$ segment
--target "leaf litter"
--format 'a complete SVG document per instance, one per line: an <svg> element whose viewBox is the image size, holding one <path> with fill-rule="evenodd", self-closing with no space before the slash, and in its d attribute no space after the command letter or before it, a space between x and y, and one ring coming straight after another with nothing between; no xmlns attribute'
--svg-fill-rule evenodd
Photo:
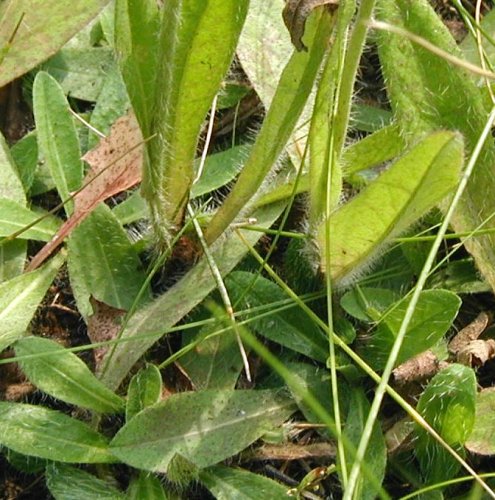
<svg viewBox="0 0 495 500"><path fill-rule="evenodd" d="M99 203L141 182L141 172L143 159L144 143L143 137L134 113L131 111L117 120L111 128L110 134L101 140L97 146L85 154L82 159L86 161L91 167L84 180L82 188L75 192L73 196L75 206L74 213L60 228L53 238L36 254L27 267L27 271L32 271L41 265L58 247L63 241L96 207Z"/></svg>

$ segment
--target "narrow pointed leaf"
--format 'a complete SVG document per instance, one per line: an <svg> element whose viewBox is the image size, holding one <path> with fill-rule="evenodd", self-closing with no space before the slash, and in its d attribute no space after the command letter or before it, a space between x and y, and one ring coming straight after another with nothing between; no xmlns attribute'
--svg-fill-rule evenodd
<svg viewBox="0 0 495 500"><path fill-rule="evenodd" d="M326 47L332 31L332 25L327 12L323 11L314 15L308 28L310 52L294 53L287 64L280 78L277 90L259 133L241 173L234 187L227 198L215 214L206 231L205 236L209 243L213 242L223 233L257 193L270 170L278 159L291 135L313 87L314 81L324 56Z"/></svg>
<svg viewBox="0 0 495 500"><path fill-rule="evenodd" d="M161 403L146 409L137 415L121 429L111 443L112 453L124 462L135 467L165 473L171 460L177 453L200 468L215 464L241 451L261 436L264 431L281 424L294 411L293 402L276 391L250 391L205 391L176 394Z"/></svg>
<svg viewBox="0 0 495 500"><path fill-rule="evenodd" d="M326 270L336 279L341 280L351 272L355 272L367 265L374 257L378 256L391 236L399 234L445 198L457 184L463 160L463 142L459 136L450 132L438 132L427 137L414 147L351 201L332 214L329 221L330 227L330 269ZM325 239L326 229L323 223L319 231L318 240L320 249L325 249ZM322 258L323 265L327 259Z"/></svg>
<svg viewBox="0 0 495 500"><path fill-rule="evenodd" d="M69 199L71 192L76 191L81 185L83 173L79 142L73 118L70 112L68 103L60 86L53 77L44 72L39 72L36 77L33 88L33 100L34 112L37 130L38 145L41 153L44 157L56 186L60 197L64 201ZM73 210L74 203L70 200L65 206L66 214L70 215Z"/></svg>
<svg viewBox="0 0 495 500"><path fill-rule="evenodd" d="M157 2L153 0L117 0L115 4L115 47L119 55L118 59L122 74L132 105L145 137L149 137L153 118L156 83L157 61L159 52L157 48L159 41L160 13Z"/></svg>
<svg viewBox="0 0 495 500"><path fill-rule="evenodd" d="M15 346L16 356L40 355L19 361L20 366L27 377L37 388L54 397L68 403L102 413L113 413L121 411L124 405L123 400L100 382L93 374L81 359L55 342L48 339L36 337L27 337L16 342Z"/></svg>
<svg viewBox="0 0 495 500"><path fill-rule="evenodd" d="M40 406L34 406L25 404L0 402L0 444L23 454L68 463L110 463L116 461L109 452L106 438L101 435L82 422L67 416L57 411L47 409Z"/></svg>
<svg viewBox="0 0 495 500"><path fill-rule="evenodd" d="M64 256L58 255L44 266L34 272L26 273L0 284L0 351L4 349L18 339L25 335L34 314L46 292L64 261Z"/></svg>
<svg viewBox="0 0 495 500"><path fill-rule="evenodd" d="M143 194L150 205L152 218L157 235L166 243L171 232L182 223L191 185L195 175L193 166L198 138L204 119L219 88L220 84L232 61L237 41L247 13L248 0L169 0L163 6L161 34L158 49L159 56L155 94L153 127L150 131L158 136L150 141L148 150L150 159L143 172ZM148 128L145 123L143 130Z"/></svg>

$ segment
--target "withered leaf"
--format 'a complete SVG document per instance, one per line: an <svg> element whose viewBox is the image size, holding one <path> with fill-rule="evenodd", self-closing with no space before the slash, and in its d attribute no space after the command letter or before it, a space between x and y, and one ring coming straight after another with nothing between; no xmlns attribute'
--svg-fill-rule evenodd
<svg viewBox="0 0 495 500"><path fill-rule="evenodd" d="M439 369L439 361L435 354L429 350L415 356L403 363L393 370L394 381L400 385L404 385L408 383L420 381L431 377L436 374Z"/></svg>
<svg viewBox="0 0 495 500"><path fill-rule="evenodd" d="M471 342L477 339L487 327L490 320L489 315L485 312L481 312L476 318L476 319L459 331L457 335L455 335L449 343L448 348L451 353L457 354Z"/></svg>
<svg viewBox="0 0 495 500"><path fill-rule="evenodd" d="M338 6L340 0L286 0L286 4L283 10L283 20L291 36L291 40L293 44L298 51L307 50L307 48L302 41L302 38L304 34L306 22L311 12L317 7L326 5L330 9L335 10Z"/></svg>
<svg viewBox="0 0 495 500"><path fill-rule="evenodd" d="M121 320L125 314L124 310L115 308L97 300L93 297L89 297L94 313L88 319L88 336L93 344L95 343L113 340L117 337L121 327ZM96 374L100 372L105 355L108 351L108 347L98 347L94 349L95 367Z"/></svg>
<svg viewBox="0 0 495 500"><path fill-rule="evenodd" d="M472 341L461 349L457 354L457 358L458 362L470 367L482 367L486 362L495 357L495 340L491 339L485 340L476 340Z"/></svg>
<svg viewBox="0 0 495 500"><path fill-rule="evenodd" d="M99 203L114 195L127 189L140 182L143 156L143 138L134 113L130 112L114 123L108 137L102 139L96 147L82 157L91 167L83 182L83 187L73 195L75 206L74 213L60 228L54 237L35 256L27 267L28 271L36 269L62 242L70 233L76 227L91 213Z"/></svg>

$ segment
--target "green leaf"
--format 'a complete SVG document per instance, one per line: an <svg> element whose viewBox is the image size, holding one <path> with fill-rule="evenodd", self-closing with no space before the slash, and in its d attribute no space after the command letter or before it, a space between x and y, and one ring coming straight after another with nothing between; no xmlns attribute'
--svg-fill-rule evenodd
<svg viewBox="0 0 495 500"><path fill-rule="evenodd" d="M432 379L421 396L416 409L425 419L442 437L449 445L462 454L462 448L472 431L475 420L476 396L476 375L472 369L458 364L453 364L440 372ZM422 428L418 426L415 452L426 480L430 484L451 479L462 466L435 440Z"/></svg>
<svg viewBox="0 0 495 500"><path fill-rule="evenodd" d="M243 469L218 465L200 471L199 476L202 483L207 487L217 500L230 500L235 498L237 500L262 500L266 499L275 500L286 500L288 488L268 478Z"/></svg>
<svg viewBox="0 0 495 500"><path fill-rule="evenodd" d="M223 332L209 339L202 340L194 349L182 356L180 362L192 383L194 388L199 389L234 389L243 367L243 362L240 355L239 346L233 330ZM226 325L216 322L212 325L201 328L194 337L184 336L185 345L190 342L194 342L221 329Z"/></svg>
<svg viewBox="0 0 495 500"><path fill-rule="evenodd" d="M155 0L116 0L115 7L115 47L119 55L118 59L125 84L144 137L148 138L151 134L151 126L154 113L154 103L155 99L158 45L159 41L160 11Z"/></svg>
<svg viewBox="0 0 495 500"><path fill-rule="evenodd" d="M117 119L124 115L130 106L126 89L119 70L117 67L113 67L106 75L105 79L102 83L102 87L91 115L90 124L99 131L107 136L110 131L111 127ZM97 145L100 138L95 134L90 134L88 141L88 148L90 149Z"/></svg>
<svg viewBox="0 0 495 500"><path fill-rule="evenodd" d="M163 6L161 34L157 50L159 56L154 105L154 120L151 132L158 136L147 144L150 161L144 166L142 191L150 206L156 233L163 242L167 241L171 232L182 223L190 189L195 175L193 164L196 153L198 137L211 104L232 61L237 42L249 5L249 0L169 0ZM149 124L143 124L143 134L149 128Z"/></svg>
<svg viewBox="0 0 495 500"><path fill-rule="evenodd" d="M395 163L375 181L349 202L333 213L328 221L331 238L330 253L330 270L325 270L327 258L323 255L322 260L323 271L328 271L336 280L351 279L350 273L356 273L365 266L382 251L387 241L393 236L399 234L446 197L457 184L463 160L463 142L459 136L450 132L440 132L429 135ZM324 221L320 227L318 238L320 249L325 250L326 230Z"/></svg>
<svg viewBox="0 0 495 500"><path fill-rule="evenodd" d="M270 314L250 322L250 327L268 339L295 351L323 362L328 358L328 341L319 328L295 303L292 308L279 311L275 310ZM272 303L285 301L287 296L278 285L265 278L246 272L232 272L225 281L233 303L240 301L237 307L248 311L250 307L268 306ZM247 314L247 317L256 317L257 313Z"/></svg>
<svg viewBox="0 0 495 500"><path fill-rule="evenodd" d="M39 212L35 212L12 200L5 198L0 198L0 236L9 236L38 220L43 214ZM15 239L29 239L41 241L50 241L61 225L61 221L53 216L49 216L44 218L28 229L19 234Z"/></svg>
<svg viewBox="0 0 495 500"><path fill-rule="evenodd" d="M32 272L23 274L0 284L0 351L1 351L17 340L25 335L34 314L46 292L64 261L63 255L57 255L46 264L40 268Z"/></svg>
<svg viewBox="0 0 495 500"><path fill-rule="evenodd" d="M388 93L395 116L405 138L411 142L430 130L449 129L462 133L466 146L466 157L471 155L483 129L488 115L484 87L478 87L475 80L462 69L401 36L384 31L378 35L379 53ZM468 232L482 226L487 229L495 227L492 215L495 210L495 203L491 195L495 190L495 177L492 172L495 161L495 141L490 136L486 142L469 182L451 221L455 232ZM461 52L449 31L427 0L380 0L380 7L377 11L379 19L390 23L399 28L403 28L423 38L444 51L462 58ZM474 256L477 266L491 287L495 290L495 237L493 233L466 240L464 244L468 251Z"/></svg>
<svg viewBox="0 0 495 500"><path fill-rule="evenodd" d="M204 166L204 170L202 175L198 182L193 185L191 191L191 197L194 198L211 192L223 186L235 178L235 177L241 169L244 160L249 153L251 145L243 145L241 146L235 146L225 151L213 154L207 156ZM199 162L195 161L195 167L197 168Z"/></svg>
<svg viewBox="0 0 495 500"><path fill-rule="evenodd" d="M200 468L215 464L241 451L257 439L269 428L280 425L293 411L293 403L277 391L247 391L204 391L175 394L164 401L139 413L120 430L111 443L111 452L125 463L138 468L159 472L166 472L170 461L177 453Z"/></svg>
<svg viewBox="0 0 495 500"><path fill-rule="evenodd" d="M418 354L427 350L436 344L451 327L461 304L460 298L453 293L445 290L426 290L421 293L398 357L396 366ZM406 298L400 302L391 306L389 310L384 313L376 330L367 341L363 342L358 350L360 354L376 371L384 367L393 344L401 326L410 299Z"/></svg>
<svg viewBox="0 0 495 500"><path fill-rule="evenodd" d="M292 133L311 91L319 68L324 56L326 47L331 34L332 28L327 11L323 10L313 17L308 30L310 37L310 52L294 53L287 64L280 78L277 89L260 131L237 181L229 195L211 220L205 234L206 239L210 243L216 240L227 228L258 192L269 171L277 161Z"/></svg>
<svg viewBox="0 0 495 500"><path fill-rule="evenodd" d="M366 500L374 500L378 494L378 488L384 480L387 463L387 451L385 441L379 422L375 422L371 436L363 462L363 467L367 467L369 474L361 474L358 483L356 490L355 498ZM344 428L344 433L351 443L357 447L360 441L370 408L370 404L366 398L363 388L354 387L346 393L349 409ZM348 471L352 465L352 462L349 456ZM370 474L374 477L375 481L369 480Z"/></svg>
<svg viewBox="0 0 495 500"><path fill-rule="evenodd" d="M114 413L123 410L123 400L100 382L93 374L81 359L57 343L48 339L36 337L27 337L16 342L15 349L17 356L34 356L18 362L28 378L37 388L54 397L68 403L102 413Z"/></svg>
<svg viewBox="0 0 495 500"><path fill-rule="evenodd" d="M0 444L12 449L16 452L51 460L69 463L110 463L116 460L109 454L107 439L80 421L69 417L57 411L51 410L38 406L16 403L0 402Z"/></svg>
<svg viewBox="0 0 495 500"><path fill-rule="evenodd" d="M80 469L60 463L55 463L48 466L45 473L47 487L56 500L80 500L84 498L91 498L101 500L117 500L124 499L125 495L108 482L101 479Z"/></svg>
<svg viewBox="0 0 495 500"><path fill-rule="evenodd" d="M0 4L0 47L4 47L7 40L12 36L15 25L22 19L17 32L13 38L12 42L0 64L0 87L17 78L39 64L50 56L54 54L75 34L102 10L109 0L88 0L75 4L71 1L47 0L40 2L36 0L8 0Z"/></svg>
<svg viewBox="0 0 495 500"><path fill-rule="evenodd" d="M138 372L130 381L127 394L126 417L126 421L130 420L138 413L144 409L160 401L162 390L162 379L160 371L155 365L149 364Z"/></svg>
<svg viewBox="0 0 495 500"><path fill-rule="evenodd" d="M365 287L358 287L344 294L340 301L342 308L349 314L355 318L366 322L373 321L377 321L382 315L398 298L397 294L388 289Z"/></svg>
<svg viewBox="0 0 495 500"><path fill-rule="evenodd" d="M70 113L69 106L59 84L51 76L44 72L39 72L35 79L33 89L33 102L39 148L47 163L61 199L64 201L69 199L71 192L75 191L81 186L83 175L83 167L80 159L81 155L78 138L73 119ZM74 204L72 200L65 205L67 216L72 213Z"/></svg>
<svg viewBox="0 0 495 500"><path fill-rule="evenodd" d="M289 385L294 400L309 423L322 424L321 420L307 403L300 396L301 393L300 388L304 388L306 392L311 392L330 415L333 411L333 402L331 397L330 380L330 375L329 371L312 364L296 362L285 362L285 366L289 369L292 376L298 384L298 390L295 390ZM346 384L342 380L339 381L340 387L340 391L347 395ZM327 428L322 431L327 435Z"/></svg>
<svg viewBox="0 0 495 500"><path fill-rule="evenodd" d="M136 312L131 318L123 332L121 338L134 340L130 342L123 342L116 346L108 356L109 362L107 367L103 370L102 379L108 387L116 389L137 360L159 339L175 324L204 299L218 285L213 277L207 260L203 257L188 273L167 292ZM243 234L244 242L234 233L227 239L223 240L212 246L210 250L221 274L225 275L229 273L247 252L245 241L253 246L261 236L261 233L246 230ZM257 218L258 226L269 227L279 216L285 205L277 204L256 211L253 215Z"/></svg>
<svg viewBox="0 0 495 500"><path fill-rule="evenodd" d="M88 300L91 295L98 300L119 309L129 310L143 285L146 277L138 256L131 244L126 233L106 205L100 204L71 234L68 241L68 264L71 283L74 290L79 309L85 318L93 312ZM144 299L149 298L149 290L144 295Z"/></svg>
<svg viewBox="0 0 495 500"><path fill-rule="evenodd" d="M140 500L144 499L149 500L167 500L167 496L162 485L160 480L154 475L149 473L141 472L137 478L133 479L126 493L126 499L131 500Z"/></svg>
<svg viewBox="0 0 495 500"><path fill-rule="evenodd" d="M493 432L495 421L495 414L494 410L495 406L495 388L491 387L481 390L476 396L476 411L475 420L472 432L465 444L466 448L472 453L488 456L495 455L495 436Z"/></svg>
<svg viewBox="0 0 495 500"><path fill-rule="evenodd" d="M0 200L6 198L19 205L24 208L26 204L26 197L23 186L17 169L8 147L2 134L0 132ZM26 257L27 246L26 242L18 241L2 242L0 249L0 282L18 275L22 272ZM4 217L4 210L0 207L0 217Z"/></svg>
<svg viewBox="0 0 495 500"><path fill-rule="evenodd" d="M91 47L77 48L69 47L61 50L41 66L41 70L45 71L49 74L59 83L65 94L78 99L93 102L97 100L103 86L106 75L113 71L114 60L112 50L106 47L101 47L95 48Z"/></svg>
<svg viewBox="0 0 495 500"><path fill-rule="evenodd" d="M34 182L35 172L38 166L38 150L36 132L32 131L23 137L13 145L10 151L13 160L17 168L18 174L22 182L23 188L26 193L30 191ZM24 194L22 198L26 198Z"/></svg>

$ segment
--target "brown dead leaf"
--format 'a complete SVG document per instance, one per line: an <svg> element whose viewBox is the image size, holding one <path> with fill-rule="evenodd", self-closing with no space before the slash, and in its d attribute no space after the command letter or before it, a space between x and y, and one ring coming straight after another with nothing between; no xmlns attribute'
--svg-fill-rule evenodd
<svg viewBox="0 0 495 500"><path fill-rule="evenodd" d="M338 7L339 0L286 0L286 4L283 10L283 20L291 36L291 41L298 51L307 51L307 48L302 41L302 38L304 34L306 22L311 12L317 7L326 5L329 9L334 10Z"/></svg>
<svg viewBox="0 0 495 500"><path fill-rule="evenodd" d="M457 358L458 362L470 367L481 367L488 361L495 357L495 340L491 339L485 340L476 340L472 341L461 349L457 354Z"/></svg>
<svg viewBox="0 0 495 500"><path fill-rule="evenodd" d="M394 381L399 385L404 385L408 383L420 381L431 377L437 373L439 369L439 361L435 354L431 351L425 351L406 361L393 370Z"/></svg>
<svg viewBox="0 0 495 500"><path fill-rule="evenodd" d="M88 319L88 336L92 343L102 342L116 339L121 327L121 320L125 314L124 310L115 308L97 300L93 297L89 297L94 313ZM99 374L105 355L108 351L108 347L99 347L94 349L95 365L95 372Z"/></svg>
<svg viewBox="0 0 495 500"><path fill-rule="evenodd" d="M456 354L466 347L469 343L477 339L487 327L491 317L485 312L481 312L474 321L473 321L464 328L460 330L458 334L454 336L448 345L448 348L451 353Z"/></svg>
<svg viewBox="0 0 495 500"><path fill-rule="evenodd" d="M91 167L84 180L83 187L73 195L75 206L74 213L61 227L55 236L41 250L32 260L27 267L27 272L36 269L62 242L70 233L76 227L91 213L100 202L139 183L141 179L144 141L134 113L130 112L114 123L108 137L102 139L96 147L82 157Z"/></svg>

